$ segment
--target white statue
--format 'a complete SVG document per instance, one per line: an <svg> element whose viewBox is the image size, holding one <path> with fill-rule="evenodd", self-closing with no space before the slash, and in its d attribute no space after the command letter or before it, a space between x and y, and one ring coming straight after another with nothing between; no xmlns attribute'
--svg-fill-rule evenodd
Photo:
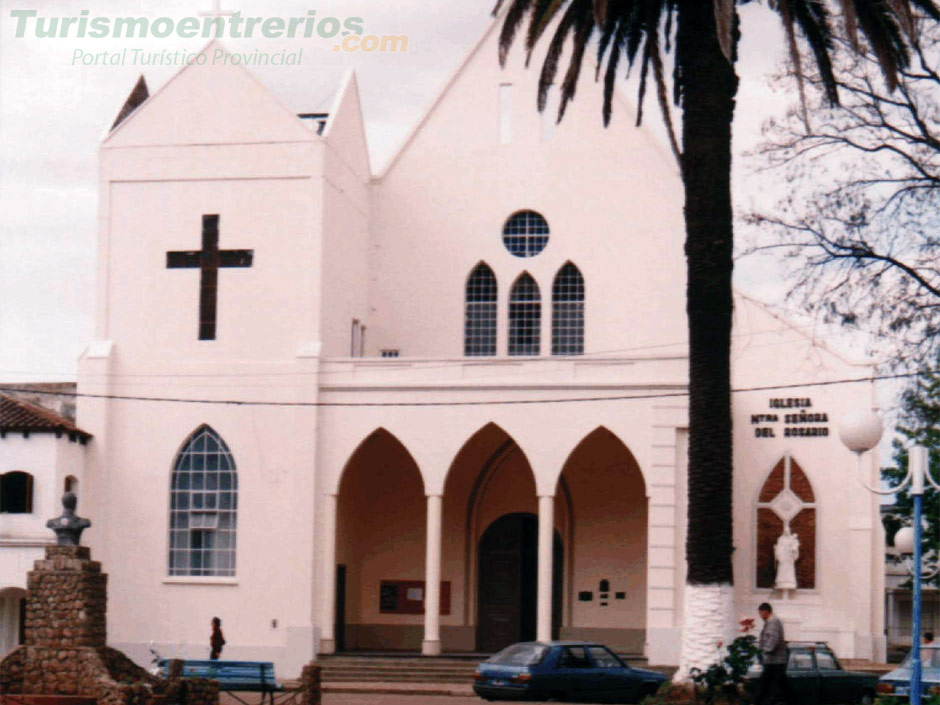
<svg viewBox="0 0 940 705"><path fill-rule="evenodd" d="M792 590L797 588L795 569L795 563L799 556L799 540L797 535L790 532L789 526L785 526L784 530L775 544L774 551L776 562L776 573L775 588L781 590Z"/></svg>

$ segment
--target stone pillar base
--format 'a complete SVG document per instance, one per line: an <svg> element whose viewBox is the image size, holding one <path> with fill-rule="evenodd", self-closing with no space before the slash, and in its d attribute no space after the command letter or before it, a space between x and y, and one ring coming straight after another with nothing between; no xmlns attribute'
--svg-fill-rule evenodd
<svg viewBox="0 0 940 705"><path fill-rule="evenodd" d="M318 653L321 655L330 655L336 653L335 639L331 639L321 638Z"/></svg>
<svg viewBox="0 0 940 705"><path fill-rule="evenodd" d="M314 662L312 662L303 667L301 678L302 696L301 701L301 705L320 705L322 700L321 697L321 667Z"/></svg>
<svg viewBox="0 0 940 705"><path fill-rule="evenodd" d="M422 655L429 656L439 656L441 653L441 644L440 640L424 640L422 643Z"/></svg>

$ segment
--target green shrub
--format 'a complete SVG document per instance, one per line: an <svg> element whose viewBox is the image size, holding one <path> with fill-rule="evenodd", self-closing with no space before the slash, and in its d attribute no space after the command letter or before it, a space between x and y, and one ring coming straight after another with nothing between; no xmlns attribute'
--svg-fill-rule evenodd
<svg viewBox="0 0 940 705"><path fill-rule="evenodd" d="M739 702L741 691L748 669L759 652L754 636L747 634L735 639L728 647L726 655L706 670L690 669L691 678L696 687L696 692L702 696L702 701L707 705L715 705L722 698L731 703Z"/></svg>

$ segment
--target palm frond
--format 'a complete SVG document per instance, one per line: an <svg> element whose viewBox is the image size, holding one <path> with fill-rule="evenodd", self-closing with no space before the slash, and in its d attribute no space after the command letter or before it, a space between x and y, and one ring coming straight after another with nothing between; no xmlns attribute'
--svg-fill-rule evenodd
<svg viewBox="0 0 940 705"><path fill-rule="evenodd" d="M808 123L802 79L803 79L799 50L791 33L794 24L799 27L813 55L821 76L827 99L832 104L838 104L838 95L831 60L831 54L833 46L833 31L827 9L821 0L788 0L789 8L791 12L788 28L788 38L790 42L790 51L796 72L804 115L804 122Z"/></svg>
<svg viewBox="0 0 940 705"><path fill-rule="evenodd" d="M595 72L595 80L599 79L600 74L608 48L614 43L612 50L611 59L614 52L618 52L622 47L622 42L613 42L617 36L622 37L622 29L624 25L622 18L622 12L620 8L612 8L605 14L599 23L597 19L597 5L595 2L595 22L599 28L600 35L598 43ZM628 0L612 0L617 5L624 5ZM605 4L605 11L609 7L608 0L603 0Z"/></svg>
<svg viewBox="0 0 940 705"><path fill-rule="evenodd" d="M907 54L897 15L891 9L883 0L854 0L855 9L859 27L867 39L872 51L877 59L889 89L893 91L897 84L897 75L900 69L907 65Z"/></svg>
<svg viewBox="0 0 940 705"><path fill-rule="evenodd" d="M574 98L584 55L595 26L592 8L586 3L573 3L571 7L577 9L574 25L574 44L568 69L561 86L558 122L564 117L568 102ZM543 88L540 84L540 93Z"/></svg>
<svg viewBox="0 0 940 705"><path fill-rule="evenodd" d="M531 17L525 43L526 55L526 66L528 66L534 47L549 25L567 0L534 0L534 4L531 10Z"/></svg>
<svg viewBox="0 0 940 705"><path fill-rule="evenodd" d="M641 63L641 71L638 92L637 119L636 123L639 127L642 122L643 108L649 68L654 53L659 54L659 47L658 38L660 19L661 5L657 3L643 5L645 11L642 21L639 25L639 29L644 39ZM633 55L628 53L628 57L632 66L634 60Z"/></svg>
<svg viewBox="0 0 940 705"><path fill-rule="evenodd" d="M564 42L575 23L577 4L571 4L563 15L556 29L550 42L546 56L543 62L539 80L539 86L537 107L540 112L545 109L549 90L553 84L558 70L560 60L564 47Z"/></svg>
<svg viewBox="0 0 940 705"><path fill-rule="evenodd" d="M843 30L846 38L854 50L859 51L858 34L858 25L854 5L854 0L840 0L840 5L843 22Z"/></svg>
<svg viewBox="0 0 940 705"><path fill-rule="evenodd" d="M661 53L657 50L651 52L651 62L654 72L654 78L657 89L657 97L671 149L680 167L682 163L682 155L677 140L667 93L665 74Z"/></svg>
<svg viewBox="0 0 940 705"><path fill-rule="evenodd" d="M599 27L604 26L609 16L608 10L609 0L593 0L594 16L595 24Z"/></svg>
<svg viewBox="0 0 940 705"><path fill-rule="evenodd" d="M908 0L909 4L915 7L932 20L940 22L940 10L933 0Z"/></svg>
<svg viewBox="0 0 940 705"><path fill-rule="evenodd" d="M499 61L501 66L505 66L508 53L517 32L534 0L510 0L509 10L503 23L499 39ZM498 14L504 4L504 0L498 0L493 11L494 16Z"/></svg>
<svg viewBox="0 0 940 705"><path fill-rule="evenodd" d="M626 26L624 22L618 21L615 29L612 33L611 44L611 51L608 59L604 78L602 115L604 125L609 126L612 114L613 97L617 78L617 69L625 40ZM598 72L602 64L602 57L598 58Z"/></svg>

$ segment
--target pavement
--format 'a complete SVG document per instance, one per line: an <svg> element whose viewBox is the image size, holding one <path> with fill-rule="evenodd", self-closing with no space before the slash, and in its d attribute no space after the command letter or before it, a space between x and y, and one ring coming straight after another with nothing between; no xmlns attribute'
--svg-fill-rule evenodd
<svg viewBox="0 0 940 705"><path fill-rule="evenodd" d="M454 696L424 695L360 694L336 693L325 693L323 696L322 705L486 705L485 701L475 696Z"/></svg>
<svg viewBox="0 0 940 705"><path fill-rule="evenodd" d="M325 700L327 695L356 695L363 696L368 695L419 696L452 697L468 697L477 699L472 690L472 685L459 683L449 684L402 683L392 682L387 683L369 682L358 683L353 682L343 682L339 683L326 683L321 687Z"/></svg>

